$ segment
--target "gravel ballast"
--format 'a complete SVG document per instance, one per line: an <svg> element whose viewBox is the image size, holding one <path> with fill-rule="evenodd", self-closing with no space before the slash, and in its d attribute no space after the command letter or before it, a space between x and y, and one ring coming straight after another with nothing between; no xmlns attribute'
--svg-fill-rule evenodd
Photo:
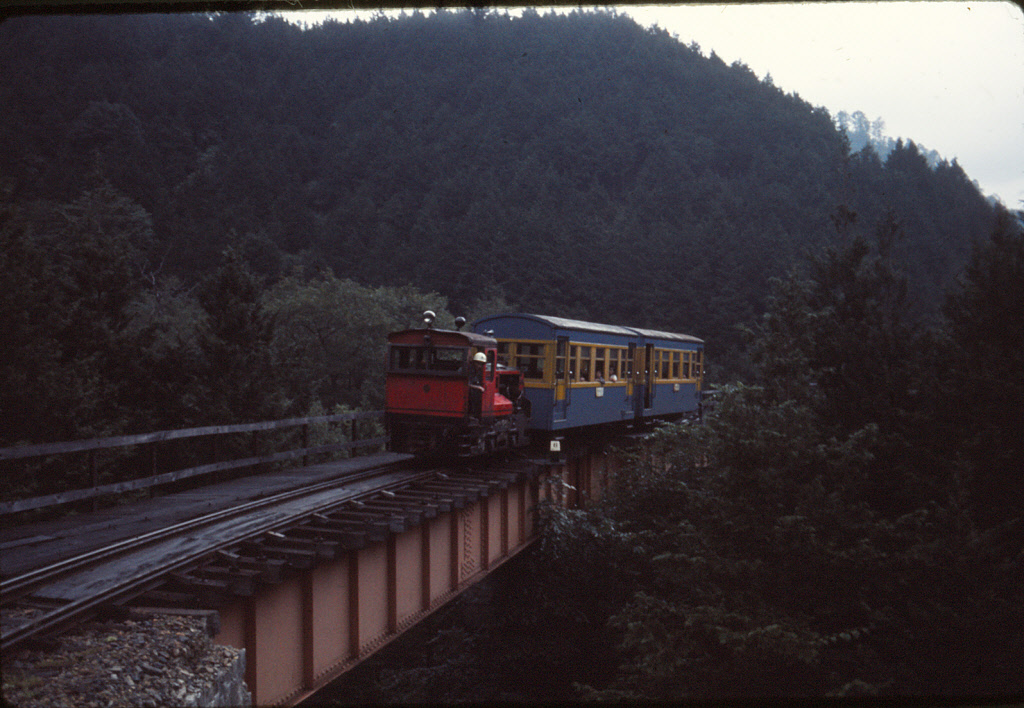
<svg viewBox="0 0 1024 708"><path fill-rule="evenodd" d="M149 708L169 706L239 706L251 704L251 697L244 684L245 664L243 650L213 644L210 640L207 617L154 615L113 622L90 623L52 640L43 648L22 650L3 660L3 696L7 704L23 708L83 708L115 706Z"/></svg>

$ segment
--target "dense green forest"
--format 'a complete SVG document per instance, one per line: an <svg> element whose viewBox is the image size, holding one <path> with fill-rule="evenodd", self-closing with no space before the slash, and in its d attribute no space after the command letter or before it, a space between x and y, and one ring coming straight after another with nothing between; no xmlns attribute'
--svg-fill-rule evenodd
<svg viewBox="0 0 1024 708"><path fill-rule="evenodd" d="M987 236L995 213L956 162L930 165L912 142L894 145L884 161L869 147L854 154L828 112L759 79L740 62L728 67L718 57L612 13L576 13L566 16L469 11L301 28L279 19L246 15L9 18L0 28L0 104L0 193L8 209L58 212L96 189L109 188L133 207L148 240L133 242L145 259L142 271L159 285L174 276L186 290L219 266L225 247L232 246L255 275L271 283L300 267L307 278L326 271L368 287L409 285L444 295L460 315L484 299L520 309L689 332L707 339L713 363L737 373L741 342L734 327L763 311L770 276L781 275L801 252L820 249L835 237L830 215L843 204L867 226L893 217L904 229L894 249L910 276L911 304L922 316L935 312L944 289L963 266L972 243Z"/></svg>
<svg viewBox="0 0 1024 708"><path fill-rule="evenodd" d="M394 662L373 674L382 691L346 694L375 701L641 699L848 695L1021 695L1023 532L1020 512L1024 393L1024 242L1019 215L986 201L960 167L902 141L857 149L830 115L752 73L611 12L521 16L478 10L302 28L279 19L245 14L13 17L0 27L0 446L381 406L383 337L434 308L439 325L509 309L690 332L707 340L709 379L722 388L717 408L700 426L664 427L638 448L607 499L588 510L541 509L545 531L520 568L446 613L404 668ZM2 496L40 494L83 481L59 475L7 474L0 478ZM837 120L849 130L875 132L855 116Z"/></svg>

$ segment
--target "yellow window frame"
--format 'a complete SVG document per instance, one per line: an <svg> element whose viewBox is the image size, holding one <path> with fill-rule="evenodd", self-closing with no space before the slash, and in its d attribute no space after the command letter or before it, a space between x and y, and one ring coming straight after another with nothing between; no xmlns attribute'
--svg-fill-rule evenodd
<svg viewBox="0 0 1024 708"><path fill-rule="evenodd" d="M628 382L628 376L623 374L623 368L630 369L633 362L628 358L628 347L581 341L570 341L568 345L567 364L570 372L569 385L576 388L610 386L625 386ZM613 382L610 378L610 365L613 361L618 362L617 380ZM603 380L598 378L599 367Z"/></svg>
<svg viewBox="0 0 1024 708"><path fill-rule="evenodd" d="M554 382L555 354L553 342L542 340L510 339L498 339L498 354L510 368L518 369L524 373L524 386L534 388L552 386ZM542 376L528 376L529 372L537 369L530 369L529 362L538 362ZM533 352L528 348L537 348Z"/></svg>
<svg viewBox="0 0 1024 708"><path fill-rule="evenodd" d="M648 365L653 368L655 381L676 383L683 382L691 383L702 381L702 350L659 349L655 348L652 355L652 360Z"/></svg>

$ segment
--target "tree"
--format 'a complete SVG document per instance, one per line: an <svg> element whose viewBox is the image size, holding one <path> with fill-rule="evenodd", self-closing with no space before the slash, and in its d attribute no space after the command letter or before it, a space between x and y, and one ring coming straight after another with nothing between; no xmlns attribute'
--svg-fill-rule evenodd
<svg viewBox="0 0 1024 708"><path fill-rule="evenodd" d="M203 361L202 384L209 397L200 403L210 423L237 423L281 418L290 405L279 382L271 351L275 322L261 302L262 283L249 269L248 265L234 248L230 247L223 252L221 266L202 281L197 290L198 301L205 313L208 326L202 330L201 344L204 355Z"/></svg>
<svg viewBox="0 0 1024 708"><path fill-rule="evenodd" d="M266 311L276 322L272 344L276 368L291 400L303 411L318 400L327 411L340 404L377 410L383 407L384 349L388 333L417 324L426 309L437 312L436 327L453 327L453 317L447 311L447 300L435 293L423 293L412 288L367 288L347 279L339 279L327 271L309 280L295 275L285 278L266 293L263 301Z"/></svg>
<svg viewBox="0 0 1024 708"><path fill-rule="evenodd" d="M932 344L919 327L907 319L906 278L894 269L889 256L902 231L893 214L876 226L874 247L855 229L856 213L840 209L834 223L847 242L844 247L830 248L809 262L806 278L794 273L777 284L757 331L751 333L751 354L770 402L810 405L825 440L872 439L873 494L891 504L915 506L920 500L906 495L928 494L902 475L915 467L915 459L928 452L921 439L919 390L928 377L924 356ZM926 481L911 473L918 482Z"/></svg>
<svg viewBox="0 0 1024 708"><path fill-rule="evenodd" d="M992 521L1020 517L1019 500L1024 492L1024 479L1019 472L1024 453L1024 350L1020 347L1024 337L1024 230L1006 213L996 225L989 240L976 244L959 285L950 292L944 311L948 322L949 354L942 390L949 415L960 421L966 456L973 468L975 502L982 513Z"/></svg>
<svg viewBox="0 0 1024 708"><path fill-rule="evenodd" d="M128 319L127 307L140 289L145 252L153 243L152 223L144 209L105 184L68 203L36 202L24 205L5 205L0 220L0 279L0 322L6 339L0 364L0 416L4 421L3 438L7 443L67 439L122 431L129 413L118 406L130 384L123 379L122 335Z"/></svg>
<svg viewBox="0 0 1024 708"><path fill-rule="evenodd" d="M125 358L124 377L129 384L130 398L122 403L130 413L129 424L132 431L139 432L204 425L211 421L208 403L211 399L209 369L204 346L209 344L209 316L192 292L174 278L159 278L157 273L149 273L150 282L127 306L128 318L120 344L130 355Z"/></svg>

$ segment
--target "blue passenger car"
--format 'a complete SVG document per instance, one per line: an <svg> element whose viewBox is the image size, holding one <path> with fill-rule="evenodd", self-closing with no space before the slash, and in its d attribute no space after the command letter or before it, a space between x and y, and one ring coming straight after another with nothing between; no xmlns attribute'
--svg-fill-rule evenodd
<svg viewBox="0 0 1024 708"><path fill-rule="evenodd" d="M638 418L669 417L697 412L703 380L703 341L693 336L645 329L636 329L638 337L637 347L644 349L640 359L644 365L636 367L640 394L636 397Z"/></svg>
<svg viewBox="0 0 1024 708"><path fill-rule="evenodd" d="M635 422L648 418L671 418L697 413L703 370L703 341L693 336L529 314L505 314L483 318L473 324L473 331L497 338L499 361L524 373L525 394L531 405L530 429L550 432L609 423Z"/></svg>

